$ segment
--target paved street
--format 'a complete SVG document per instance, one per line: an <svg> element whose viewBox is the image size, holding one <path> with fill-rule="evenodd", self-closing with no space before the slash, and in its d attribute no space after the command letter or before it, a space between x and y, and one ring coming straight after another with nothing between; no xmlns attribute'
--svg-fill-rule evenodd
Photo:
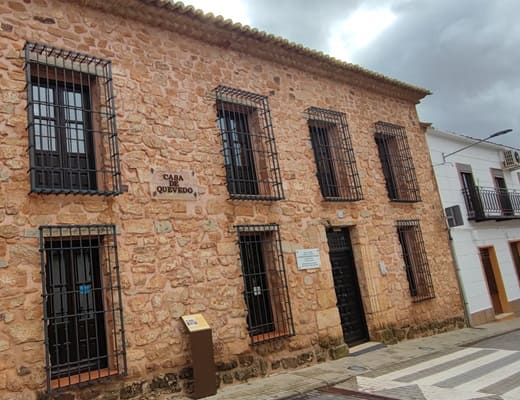
<svg viewBox="0 0 520 400"><path fill-rule="evenodd" d="M333 393L316 390L303 395L290 397L290 400L349 400L368 399L431 400L468 400L472 399L491 400L520 400L520 329L507 334L488 339L437 357L408 366L392 366L348 379L344 382L333 387L338 391ZM349 391L342 393L341 389ZM361 393L355 395L352 391Z"/></svg>
<svg viewBox="0 0 520 400"><path fill-rule="evenodd" d="M520 318L482 325L475 328L465 328L427 337L404 341L394 345L384 346L374 343L368 343L352 348L349 356L341 359L312 365L306 368L291 370L239 384L221 386L216 395L206 398L208 400L394 400L465 400L469 399L492 400L520 400ZM151 392L140 398L158 400L174 400L189 399L170 393Z"/></svg>

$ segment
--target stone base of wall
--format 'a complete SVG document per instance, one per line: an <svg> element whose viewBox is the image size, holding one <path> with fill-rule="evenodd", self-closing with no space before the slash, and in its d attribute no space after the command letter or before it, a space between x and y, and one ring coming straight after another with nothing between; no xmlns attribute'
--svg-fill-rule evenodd
<svg viewBox="0 0 520 400"><path fill-rule="evenodd" d="M511 311L519 315L520 315L520 299L517 299L510 302L509 303Z"/></svg>
<svg viewBox="0 0 520 400"><path fill-rule="evenodd" d="M424 337L463 328L465 325L463 316L440 321L430 322L419 325L409 326L402 326L398 327L392 326L388 326L373 332L371 339L377 341L387 344L394 344L400 341L421 337Z"/></svg>
<svg viewBox="0 0 520 400"><path fill-rule="evenodd" d="M492 308L487 309L483 310L470 314L471 325L476 326L481 325L495 320L495 314Z"/></svg>
<svg viewBox="0 0 520 400"><path fill-rule="evenodd" d="M471 324L476 326L496 321L495 313L492 307L488 309L483 310L470 314ZM520 316L520 299L516 299L509 302L510 311Z"/></svg>
<svg viewBox="0 0 520 400"><path fill-rule="evenodd" d="M300 368L325 361L338 359L348 355L348 346L344 344L342 338L320 340L316 346L305 350L278 357L276 350L285 347L280 341L257 346L249 353L240 355L226 361L220 361L216 363L217 373L217 387L224 385L246 382L251 379L261 377L284 370ZM193 371L191 367L186 367L179 371L161 374L149 379L122 383L116 379L104 382L94 381L88 388L79 388L75 386L71 386L70 390L63 390L50 394L40 393L37 400L101 400L154 399L161 393L188 395L193 392Z"/></svg>

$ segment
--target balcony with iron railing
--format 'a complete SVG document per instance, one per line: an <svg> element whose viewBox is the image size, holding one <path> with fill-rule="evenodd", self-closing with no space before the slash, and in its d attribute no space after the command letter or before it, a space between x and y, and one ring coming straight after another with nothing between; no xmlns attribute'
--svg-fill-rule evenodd
<svg viewBox="0 0 520 400"><path fill-rule="evenodd" d="M520 191L515 191L504 189L477 187L461 189L468 213L468 219L473 220L477 222L489 220L497 220L520 219Z"/></svg>

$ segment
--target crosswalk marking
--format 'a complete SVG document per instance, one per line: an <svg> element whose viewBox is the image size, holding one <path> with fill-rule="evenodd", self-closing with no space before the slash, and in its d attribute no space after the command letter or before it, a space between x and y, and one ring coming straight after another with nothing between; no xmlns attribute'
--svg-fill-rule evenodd
<svg viewBox="0 0 520 400"><path fill-rule="evenodd" d="M464 400L485 399L520 400L520 351L489 348L471 347L408 367L372 378L359 376L357 380L358 388L369 393L391 396L402 392L405 399L418 398L429 400Z"/></svg>
<svg viewBox="0 0 520 400"><path fill-rule="evenodd" d="M378 377L385 380L394 380L430 367L436 366L459 358L468 355L481 351L483 349L475 348L468 348L434 359L423 362L416 365L393 372Z"/></svg>
<svg viewBox="0 0 520 400"><path fill-rule="evenodd" d="M434 385L447 379L466 372L474 368L478 368L480 366L500 359L507 356L515 353L516 352L505 350L497 350L497 351L480 358L476 359L453 368L450 368L446 370L423 378L418 380L414 381L415 384L424 385Z"/></svg>
<svg viewBox="0 0 520 400"><path fill-rule="evenodd" d="M486 355L492 354L495 350L489 350L483 349L468 355L462 356L457 358L435 366L429 367L398 378L397 380L401 382L413 382L417 380L446 370L466 363L470 361L478 359Z"/></svg>
<svg viewBox="0 0 520 400"><path fill-rule="evenodd" d="M515 400L520 399L520 383L519 386L516 388L510 391L503 393L503 395L502 395L504 399L508 399Z"/></svg>
<svg viewBox="0 0 520 400"><path fill-rule="evenodd" d="M476 378L456 387L459 390L473 390L477 391L487 387L498 381L502 380L520 371L520 361L518 361L513 363L497 369L492 371L487 374Z"/></svg>

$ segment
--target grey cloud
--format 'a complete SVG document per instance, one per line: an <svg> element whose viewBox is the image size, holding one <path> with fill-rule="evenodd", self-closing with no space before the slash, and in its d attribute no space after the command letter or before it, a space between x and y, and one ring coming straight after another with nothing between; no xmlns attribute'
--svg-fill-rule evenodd
<svg viewBox="0 0 520 400"><path fill-rule="evenodd" d="M520 95L520 74L517 69L520 64L520 26L517 21L520 10L520 2L513 0L490 1L486 0L389 0L385 3L389 5L397 16L395 23L367 47L354 53L350 61L389 76L430 89L433 93L418 107L421 120L431 122L438 128L478 137L483 137L493 132L506 128L513 128L515 132L503 137L502 142L520 148L520 114L518 110ZM267 0L261 1L247 0L247 6L252 25L259 28L326 53L330 25L345 19L361 4L379 6L383 5L383 1L329 1Z"/></svg>

